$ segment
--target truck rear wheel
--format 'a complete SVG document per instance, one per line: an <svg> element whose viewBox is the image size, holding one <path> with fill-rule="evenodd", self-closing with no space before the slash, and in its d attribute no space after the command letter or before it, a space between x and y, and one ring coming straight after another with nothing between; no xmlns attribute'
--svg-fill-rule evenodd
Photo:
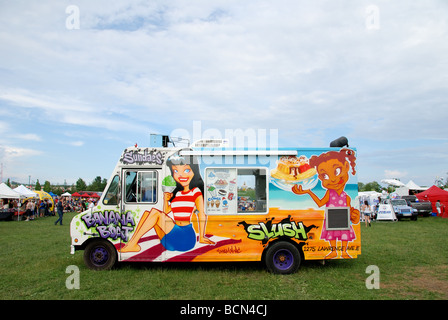
<svg viewBox="0 0 448 320"><path fill-rule="evenodd" d="M117 252L114 246L108 241L101 240L99 241L93 241L87 245L84 251L84 261L87 266L91 269L98 270L107 270L112 268L115 264L117 260Z"/></svg>
<svg viewBox="0 0 448 320"><path fill-rule="evenodd" d="M278 242L269 246L266 253L265 258L265 263L268 270L273 273L278 274L290 274L296 272L300 266L301 262L301 256L299 250L292 244L288 242Z"/></svg>

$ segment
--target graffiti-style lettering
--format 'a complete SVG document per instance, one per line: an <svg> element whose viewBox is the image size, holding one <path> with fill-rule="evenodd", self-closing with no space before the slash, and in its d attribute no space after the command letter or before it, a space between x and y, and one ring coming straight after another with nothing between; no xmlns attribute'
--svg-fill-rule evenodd
<svg viewBox="0 0 448 320"><path fill-rule="evenodd" d="M261 230L261 226L258 224L254 225L248 225L247 228L245 226L246 231L248 234L248 238L255 240L263 241L266 237L265 233ZM246 222L241 222L238 224L243 224Z"/></svg>
<svg viewBox="0 0 448 320"><path fill-rule="evenodd" d="M96 227L96 230L101 238L110 238L114 240L120 238L124 241L128 241L130 233L134 230L135 222L131 211L121 214L119 212L111 211L105 211L103 212L90 212L81 217L82 220L88 229L89 228Z"/></svg>
<svg viewBox="0 0 448 320"><path fill-rule="evenodd" d="M164 156L163 155L160 151L151 150L145 149L143 152L139 151L125 151L123 154L121 161L125 164L149 164L162 165Z"/></svg>
<svg viewBox="0 0 448 320"><path fill-rule="evenodd" d="M97 230L102 238L111 238L115 240L118 238L122 238L126 242L129 237L130 232L133 230L133 227L124 226L120 226L122 227L110 225L112 226L99 226L98 225Z"/></svg>
<svg viewBox="0 0 448 320"><path fill-rule="evenodd" d="M294 238L300 240L308 240L307 233L313 228L318 228L314 225L307 227L301 222L297 222L292 221L291 216L287 216L289 217L284 219L278 223L273 224L274 217L266 221L266 223L262 222L255 224L249 224L244 221L239 222L238 225L243 225L245 229L248 234L248 238L251 239L260 241L265 245L269 240L283 237Z"/></svg>

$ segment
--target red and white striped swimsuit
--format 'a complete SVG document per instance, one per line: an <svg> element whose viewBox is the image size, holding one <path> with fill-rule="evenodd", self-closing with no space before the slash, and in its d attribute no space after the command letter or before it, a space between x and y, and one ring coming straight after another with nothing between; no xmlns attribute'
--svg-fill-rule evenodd
<svg viewBox="0 0 448 320"><path fill-rule="evenodd" d="M195 202L198 197L202 195L202 194L199 188L196 187L186 192L182 191L178 191L175 196L171 203L171 207L175 221L186 221L190 222L190 219L195 207Z"/></svg>

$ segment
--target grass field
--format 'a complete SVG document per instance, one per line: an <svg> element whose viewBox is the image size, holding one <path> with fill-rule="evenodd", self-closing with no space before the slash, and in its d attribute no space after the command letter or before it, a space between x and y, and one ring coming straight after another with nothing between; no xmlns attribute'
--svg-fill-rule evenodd
<svg viewBox="0 0 448 320"><path fill-rule="evenodd" d="M436 217L419 218L418 221L374 222L369 229L362 224L362 254L356 260L332 260L323 265L317 262L304 262L296 274L285 276L268 274L261 263L145 263L121 264L113 270L97 272L89 270L84 265L81 251L72 256L69 252L70 241L69 223L74 213L65 214L63 226L54 226L55 217L40 218L34 221L0 221L0 300L23 300L57 299L94 300L99 299L206 300L232 300L236 299L259 300L325 300L330 299L355 300L405 300L409 299L430 300L448 300L448 220ZM370 265L377 266L380 273L380 289L366 289L366 280L371 274L365 272ZM67 289L66 282L71 273L66 273L66 268L72 265L79 266L80 289Z"/></svg>

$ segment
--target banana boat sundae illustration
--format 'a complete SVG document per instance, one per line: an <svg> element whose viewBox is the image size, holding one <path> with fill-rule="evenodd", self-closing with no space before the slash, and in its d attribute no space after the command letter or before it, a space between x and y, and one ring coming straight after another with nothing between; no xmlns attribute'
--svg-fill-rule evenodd
<svg viewBox="0 0 448 320"><path fill-rule="evenodd" d="M317 182L316 176L317 172L315 168L310 167L308 158L303 155L299 157L293 156L281 156L277 162L277 167L271 171L271 176L277 184L277 185L283 189L290 189L292 184L301 184L303 189L311 188L315 185L315 181Z"/></svg>

